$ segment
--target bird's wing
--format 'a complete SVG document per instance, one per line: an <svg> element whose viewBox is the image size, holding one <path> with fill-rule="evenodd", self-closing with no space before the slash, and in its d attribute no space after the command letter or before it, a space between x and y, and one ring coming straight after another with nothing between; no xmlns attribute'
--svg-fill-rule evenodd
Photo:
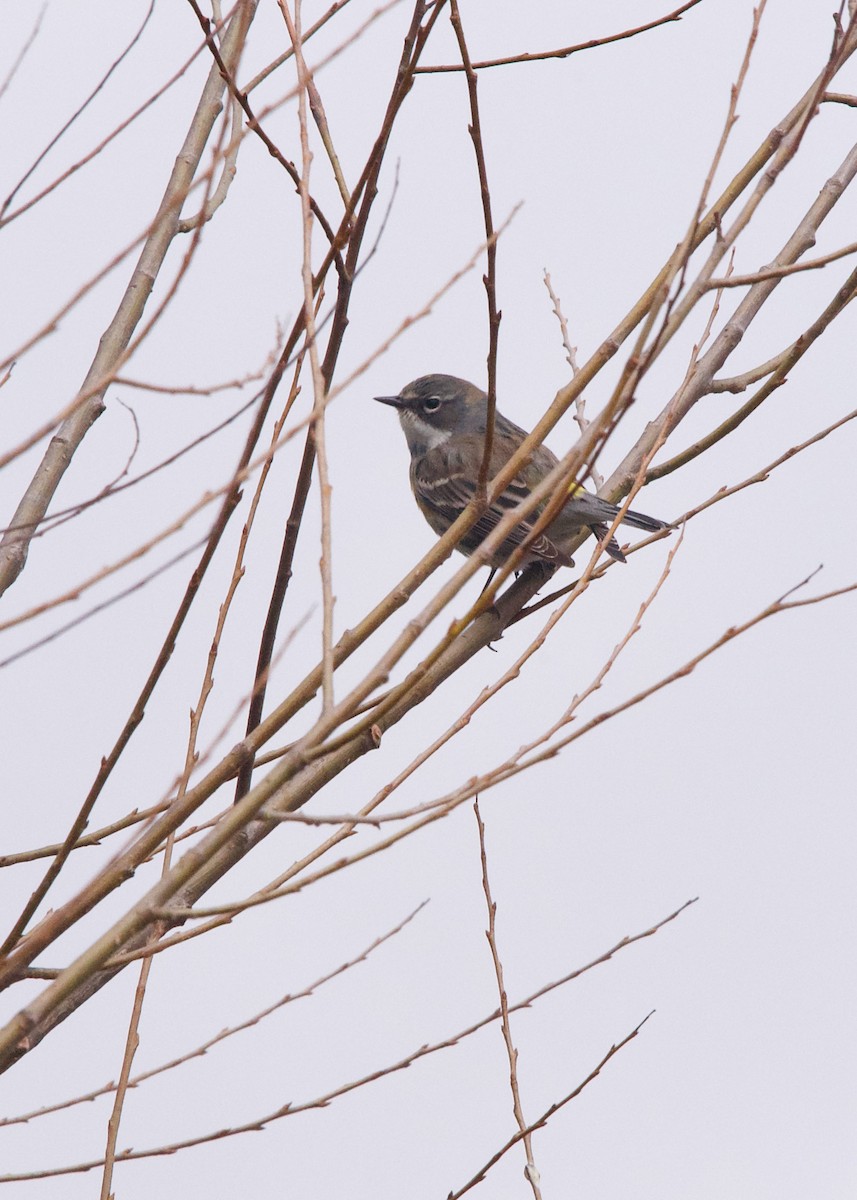
<svg viewBox="0 0 857 1200"><path fill-rule="evenodd" d="M443 443L412 463L411 478L415 495L429 522L438 533L442 533L464 510L474 497L477 481L471 469L463 464L460 444L451 453ZM469 554L493 531L508 511L514 508L530 494L530 488L520 475L516 475L490 507L484 511L461 541L461 548ZM536 513L530 518L520 521L508 534L496 555L498 561L505 558L531 534ZM543 532L528 544L528 554L555 563L567 563L567 558ZM505 460L492 461L488 479L501 470ZM483 445L480 437L477 446Z"/></svg>

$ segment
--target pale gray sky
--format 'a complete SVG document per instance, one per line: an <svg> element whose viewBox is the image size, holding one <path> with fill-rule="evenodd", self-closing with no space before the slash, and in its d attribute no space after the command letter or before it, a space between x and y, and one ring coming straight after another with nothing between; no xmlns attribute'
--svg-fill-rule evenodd
<svg viewBox="0 0 857 1200"><path fill-rule="evenodd" d="M524 1113L534 1121L654 1009L642 1032L534 1140L545 1199L844 1200L857 1190L855 1059L854 596L773 617L658 695L481 799L507 990L513 1002L699 897L672 925L513 1017ZM464 1028L496 1007L474 814L468 805L388 852L157 959L151 976L136 1067L143 1070L177 1055L349 960L429 898L415 921L361 965L193 1063L143 1085L127 1098L118 1146L150 1147L254 1119L288 1102L301 1103ZM522 426L532 426L569 375L542 274L548 268L583 362L641 293L687 228L716 144L752 23L746 0L704 0L679 23L571 59L484 72L478 84L496 222L522 203L498 247L499 407ZM117 1168L113 1189L124 1200L160 1195L442 1198L463 1185L515 1131L503 1043L498 1025L320 1110L275 1122L263 1132ZM810 594L857 580L851 479L857 433L853 424L690 524L668 580L626 653L581 712L581 722L663 677L817 569ZM120 604L3 671L3 853L60 839L141 686L194 558ZM480 264L334 402L328 414L337 634L354 625L432 544L408 491L406 447L392 412L370 401L429 371L457 373L484 385L487 333ZM299 212L292 184L253 138L242 147L236 179L171 307L124 372L155 383L207 385L257 370L301 305ZM356 292L338 378L344 378L472 256L484 237L462 75L419 77L393 137L374 228L400 174L388 226ZM3 353L24 341L151 219L208 69L205 57L107 152L1 233ZM556 718L590 682L657 581L674 538L637 555L586 594L515 683L388 803L395 810L430 800L499 762ZM855 408L854 315L848 311L741 431L687 468L647 488L634 507L671 520ZM60 594L149 536L231 473L248 418L175 467L36 541L0 620ZM129 40L145 4L49 4L38 37L1 103L4 196ZM181 769L188 725L241 523L237 520L160 690L94 815L94 826L162 798ZM129 404L141 426L136 475L237 408L237 394L162 396L118 384L58 492L55 508L89 497L121 471L135 439ZM0 1080L0 1112L21 1113L95 1087L118 1075L136 973L128 970ZM718 185L723 185L821 70L833 35L829 6L769 2ZM20 362L2 393L3 447L12 446L72 399L131 271L125 261ZM471 663L309 806L313 814L353 812L508 668L536 631L528 621ZM248 688L302 438L279 454L254 534L200 741L207 748ZM89 149L184 61L200 38L190 5L161 3L129 60L19 194L26 199ZM348 182L355 181L385 104L410 10L397 5L317 77ZM462 3L468 42L476 59L584 41L659 15L667 5L554 1L526 8ZM738 248L734 269L749 272L771 259L854 141L855 109L828 105ZM2 1172L70 1164L102 1155L109 1100L2 1130ZM783 284L730 364L730 373L762 363L809 325L854 264L849 259ZM312 492L282 632L311 617L271 676L274 698L317 661L320 645L318 490ZM600 465L607 474L681 382L702 315L651 370ZM28 645L206 534L209 509L131 573L118 575L80 601L1 635L0 658ZM231 900L264 884L319 841L319 830L296 825L269 838L210 897ZM58 946L45 965L62 966L158 877L156 864ZM245 80L288 42L276 4L262 0L241 76ZM473 1193L492 1199L531 1195L516 1146ZM741 401L726 395L703 400L669 446L673 453L714 426ZM97 1172L6 1188L41 1200L93 1196ZM0 910L14 916L43 872L39 863L0 871ZM857 204L848 193L823 227L814 255L854 241ZM0 76L27 38L37 6L6 6ZM45 443L0 472L0 511L7 520ZM307 52L314 64L374 10L356 0ZM58 906L102 865L95 852L79 852L51 896ZM300 157L293 102L265 122L286 153ZM425 61L456 61L455 39L442 16ZM618 377L621 354L587 393L596 413ZM322 205L334 206L335 188L318 152L312 182ZM4 995L3 1021L45 985L25 982ZM343 670L343 690L389 641L389 635ZM294 77L280 72L259 95L259 104L282 96ZM577 432L568 416L548 440L562 454ZM180 244L155 294L162 299L187 243ZM857 90L853 62L835 90ZM465 610L460 597L438 627ZM740 295L725 295L721 322ZM308 3L305 26L324 10Z"/></svg>

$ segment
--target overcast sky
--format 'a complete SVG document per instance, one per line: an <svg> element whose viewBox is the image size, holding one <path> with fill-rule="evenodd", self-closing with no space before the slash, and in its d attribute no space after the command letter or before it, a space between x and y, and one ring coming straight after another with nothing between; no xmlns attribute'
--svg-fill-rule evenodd
<svg viewBox="0 0 857 1200"><path fill-rule="evenodd" d="M854 1197L857 1186L855 1055L855 595L770 618L656 696L481 798L507 993L515 1002L698 898L674 923L512 1017L524 1114L534 1122L653 1011L640 1033L533 1141L544 1198L792 1200ZM475 817L469 804L394 848L155 960L135 1070L163 1063L352 959L428 899L411 923L364 962L203 1057L140 1086L127 1098L118 1145L142 1149L254 1120L288 1102L298 1104L460 1031L497 1008ZM747 0L703 0L678 23L567 59L484 71L478 87L496 222L513 215L498 247L499 407L530 428L570 376L542 273L548 269L584 362L638 298L686 231L719 137L752 22ZM515 1131L504 1046L498 1024L319 1110L276 1121L264 1131L117 1168L113 1189L122 1200L175 1195L439 1199L461 1187ZM857 430L853 423L689 524L668 578L630 646L579 715L582 722L664 677L820 568L805 596L857 581L852 479ZM191 556L101 614L5 667L0 676L4 792L0 854L60 841L138 693L196 559ZM486 382L487 322L480 262L330 405L335 634L352 627L433 544L407 489L407 449L393 412L371 401L430 371ZM300 230L295 189L258 140L245 140L235 181L167 312L121 373L153 384L208 386L261 370L300 308ZM392 197L387 227L355 293L337 379L344 379L475 254L484 237L462 75L419 76L392 138L370 242ZM210 64L205 56L107 150L0 234L2 355L17 348L151 221ZM431 800L497 764L556 719L593 678L659 579L675 537L648 548L588 591L514 683L387 802L392 812ZM249 423L246 415L173 467L34 541L26 571L2 600L1 621L66 592L228 480ZM717 448L642 492L634 507L671 521L855 408L855 315L847 310L766 404ZM133 36L147 4L47 4L36 40L0 103L4 197ZM248 497L156 697L93 816L93 828L167 796L183 763L188 728ZM135 476L238 409L254 387L202 396L153 393L117 383L56 496L56 510L94 495L122 471L139 432ZM0 1112L12 1115L75 1096L118 1076L137 971L128 969L0 1080ZM276 458L221 651L199 744L224 750L243 733L234 705L248 692L302 442L298 436ZM828 5L769 1L715 194L822 70L834 32ZM2 446L12 447L72 400L127 283L133 258L124 260L18 364L2 392ZM506 670L537 631L530 620L475 659L308 806L314 815L356 811ZM15 199L28 199L90 149L185 62L201 38L191 6L160 1L136 48ZM353 185L379 126L410 14L397 4L316 76L347 181ZM583 42L663 14L667 4L552 1L526 7L461 3L474 60ZM827 105L736 250L735 271L750 272L771 260L855 141L855 108ZM101 1157L111 1100L105 1099L2 1131L2 1172L34 1170ZM321 644L318 489L312 491L280 637L301 626L271 675L274 702L318 660ZM764 362L808 327L853 267L850 258L783 283L728 366L732 374ZM3 661L206 536L210 507L144 560L73 602L0 634ZM646 376L599 466L607 475L680 384L708 308ZM284 871L328 831L292 824L266 840L206 900L240 898ZM156 863L54 948L41 966L62 967L158 878ZM277 5L262 0L239 76L246 82L289 43ZM662 457L691 444L743 402L727 393L702 400ZM0 909L10 923L45 870L43 861L0 871ZM0 472L0 520L6 523L44 450L44 440ZM474 1193L494 1199L531 1195L515 1146ZM9 1194L62 1199L95 1195L98 1172L6 1187ZM830 215L811 254L822 255L855 240L857 201L849 192ZM307 50L314 65L364 22L375 6L355 0ZM28 39L38 7L18 4L5 11L0 78ZM50 895L57 907L107 860L80 851ZM289 156L300 159L295 103L272 112L265 128ZM607 401L626 357L619 355L586 393L591 416ZM456 62L456 40L441 16L424 61ZM313 190L335 212L336 186L317 146ZM392 640L389 633L342 671L343 692ZM397 631L462 562L454 557L394 624ZM28 981L4 994L3 1022L46 985ZM282 97L295 80L288 65L258 91L259 105ZM478 576L438 622L437 637L483 586ZM577 435L569 415L548 439L563 454ZM173 248L155 303L174 277L187 241ZM833 87L857 91L853 62ZM346 843L350 853L379 836L369 829ZM742 295L726 293L719 323ZM308 2L305 27L325 9Z"/></svg>

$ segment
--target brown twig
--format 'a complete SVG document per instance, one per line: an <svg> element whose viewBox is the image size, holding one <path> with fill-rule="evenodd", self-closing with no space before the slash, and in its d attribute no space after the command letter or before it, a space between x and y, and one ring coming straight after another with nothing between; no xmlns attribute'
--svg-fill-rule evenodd
<svg viewBox="0 0 857 1200"><path fill-rule="evenodd" d="M750 380L759 372L771 375L763 386L733 414L708 434L677 455L662 463L648 469L647 481L658 479L685 465L715 445L741 425L774 391L785 383L788 373L857 294L857 268L838 290L834 298L815 322L786 350L769 363L748 374Z"/></svg>
<svg viewBox="0 0 857 1200"><path fill-rule="evenodd" d="M135 824L139 824L164 811L169 807L169 801L165 801L144 809L134 809L118 820L84 835L77 839L72 848L74 850L99 846L106 838L124 830ZM54 843L49 845L8 854L0 856L0 870L43 858L56 856L63 847L64 843Z"/></svg>
<svg viewBox="0 0 857 1200"><path fill-rule="evenodd" d="M293 48L289 47L258 73L248 82L244 89L247 96L253 91L273 73L293 57ZM304 43L343 9L351 0L335 0L326 11L304 34L303 39Z"/></svg>
<svg viewBox="0 0 857 1200"><path fill-rule="evenodd" d="M23 569L32 531L43 516L78 446L103 410L103 391L125 354L175 234L181 205L190 188L198 164L217 116L223 84L216 69L209 76L181 152L178 157L142 253L116 314L99 342L99 348L80 389L88 398L64 422L52 440L32 481L17 508L11 523L19 530L0 539L0 595L12 584ZM229 62L237 61L258 0L242 0L224 38L224 52Z"/></svg>
<svg viewBox="0 0 857 1200"><path fill-rule="evenodd" d="M743 275L731 275L720 278L711 278L706 285L707 289L719 289L748 286L760 281L770 279L779 279L805 271L816 270L842 258L857 253L857 242L853 242L838 250L818 258L790 264L761 268L756 272Z"/></svg>
<svg viewBox="0 0 857 1200"><path fill-rule="evenodd" d="M340 1086L312 1100L296 1104L287 1104L270 1114L238 1126L148 1150L128 1151L117 1156L116 1161L127 1161L173 1153L183 1149L234 1136L246 1131L260 1129L274 1120L328 1106L333 1100L377 1080L407 1069L421 1059L454 1046L500 1018L500 1011L496 1010L455 1034L429 1045L423 1045L400 1060ZM673 921L695 901L690 899L668 916L641 933L624 937L610 949L584 965L545 985L509 1007L509 1013L531 1008L537 1000L585 974L596 967L607 963L620 951L652 936ZM0 1183L84 1172L102 1166L103 1159L72 1166L31 1173L0 1176ZM585 1082L596 1076L602 1062ZM544 1117L530 1128L534 1129L544 1122Z"/></svg>
<svg viewBox="0 0 857 1200"><path fill-rule="evenodd" d="M144 482L179 461L185 456L231 425L259 402L261 396L257 394L216 425L201 434L149 468L123 483L116 480L102 488L94 495L67 508L54 510L49 516L44 518L39 528L33 535L34 540L52 531L60 525L86 511L96 505ZM85 583L82 590L87 589Z"/></svg>
<svg viewBox="0 0 857 1200"><path fill-rule="evenodd" d="M284 0L278 0L294 49L299 82L298 109L302 165L298 183L302 212L302 269L305 335L313 388L312 442L318 471L321 517L321 550L320 567L322 594L322 711L330 711L334 705L333 612L331 522L331 487L325 435L326 380L322 373L316 336L312 263L312 224L313 212L310 199L309 184L312 155L309 144L307 108L312 106L335 172L345 207L349 206L350 200L330 138L325 136L327 128L317 91L311 92L312 78L305 61L301 41L301 0L294 0L294 21Z"/></svg>
<svg viewBox="0 0 857 1200"><path fill-rule="evenodd" d="M560 1100L551 1105L534 1123L511 1137L504 1146L500 1148L468 1182L459 1189L448 1194L447 1200L457 1200L482 1181L490 1170L511 1149L526 1136L545 1126L554 1114L578 1096L592 1082L596 1079L609 1061L637 1036L640 1030L653 1013L649 1013L633 1030L620 1041L612 1046L586 1078L570 1092Z"/></svg>
<svg viewBox="0 0 857 1200"><path fill-rule="evenodd" d="M249 372L243 377L207 386L197 385L163 385L119 375L114 378L114 385L128 387L165 395L189 395L209 397L223 391L241 390L250 384L259 382L266 373L264 369Z"/></svg>
<svg viewBox="0 0 857 1200"><path fill-rule="evenodd" d="M702 0L686 0L688 1L662 17L647 23L618 33L557 49L540 52L526 53L490 60L478 61L472 64L474 70L484 70L494 67L541 61L552 59L564 59L576 53L603 46L631 38L671 22L680 20L684 13L697 5ZM465 68L460 64L426 66L418 68L419 73L431 74L463 71Z"/></svg>
<svg viewBox="0 0 857 1200"><path fill-rule="evenodd" d="M108 1133L101 1187L101 1200L111 1200L111 1188L119 1127L125 1098L130 1084L131 1069L139 1042L139 1027L146 990L153 960L151 956L146 956L142 963L135 994L120 1074L108 1127ZM224 600L220 607L214 636L211 643L196 705L191 710L189 732L184 766L177 793L179 801L186 792L191 774L197 760L197 744L200 725L205 708L214 686L214 669L227 616L243 574L239 561L232 574ZM174 849L174 834L170 834L164 847L161 874L162 879L169 873ZM149 936L150 944L158 942L165 928L156 920Z"/></svg>
<svg viewBox="0 0 857 1200"><path fill-rule="evenodd" d="M812 446L817 444L844 426L857 418L857 408L824 428L802 442L793 446L762 468L737 484L719 489L711 498L691 509L679 519L683 522L689 520L716 504L749 487L766 481L772 472Z"/></svg>
<svg viewBox="0 0 857 1200"><path fill-rule="evenodd" d="M710 208L704 218L699 219L700 207L664 278L675 279L680 263L680 282L682 286L691 251L701 245L713 231L716 235L712 249L694 281L680 297L677 293L668 307L666 319L658 333L657 343L647 351L650 362L663 351L699 301L718 265L750 222L765 197L799 150L808 122L817 111L818 98L829 80L857 49L857 29L853 29L834 48L820 74L787 116L771 132L768 139ZM731 91L729 108L722 136L703 189L700 206L704 203L736 116L737 100L746 77L764 4L754 10L752 26L738 78ZM764 170L751 194L728 228L723 227L723 217L764 165Z"/></svg>
<svg viewBox="0 0 857 1200"><path fill-rule="evenodd" d="M160 89L126 121L122 123L88 156L63 173L61 177L16 211L7 217L7 211L18 192L71 127L89 106L134 47L147 27L154 10L154 0L151 0L141 24L129 43L113 62L94 88L50 140L16 184L0 206L0 227L9 222L43 198L59 184L96 155L172 85L181 75L174 75L164 88ZM0 89L1 97L38 33L47 5L45 1L33 29ZM189 59L181 69L182 75L193 60ZM194 57L200 52L201 47L195 52Z"/></svg>
<svg viewBox="0 0 857 1200"><path fill-rule="evenodd" d="M155 580L170 570L204 545L207 539L200 539L180 551L130 585L107 598L49 632L0 659L0 670L6 667L63 636L71 630L85 623L109 608L142 590ZM5 865L7 859L15 856L0 856L0 866Z"/></svg>
<svg viewBox="0 0 857 1200"><path fill-rule="evenodd" d="M213 23L201 10L196 0L187 0L199 22L222 79L234 99L241 107L248 119L248 131L255 133L263 143L271 156L281 165L298 188L299 176L294 164L286 158L262 127L258 116L254 113L246 93L239 88L235 80L234 71L226 62L215 41ZM322 211L315 201L311 199L312 210L336 255L336 234Z"/></svg>
<svg viewBox="0 0 857 1200"><path fill-rule="evenodd" d="M539 1185L539 1173L535 1164L532 1146L532 1131L528 1126L524 1116L519 1090L517 1073L518 1053L513 1041L510 1027L508 997L505 989L503 969L496 938L496 903L493 899L490 887L485 839L485 830L479 809L478 798L474 798L474 807L479 839L482 885L488 911L488 927L486 935L489 944L500 1003L500 1023L507 1054L514 1115L526 1153L525 1175L531 1186L535 1200L542 1200Z"/></svg>
<svg viewBox="0 0 857 1200"><path fill-rule="evenodd" d="M466 77L470 109L470 123L468 127L475 153L486 241L487 268L483 280L487 301L489 342L487 360L487 394L488 400L484 448L478 476L476 496L480 502L484 502L493 447L496 406L497 363L498 341L501 314L497 308L496 293L496 260L497 240L494 227L478 100L478 80L472 65L463 29L457 0L450 0L450 19L458 44Z"/></svg>
<svg viewBox="0 0 857 1200"><path fill-rule="evenodd" d="M0 99L1 101L39 34L42 22L47 6L47 0L44 1L37 15L30 33L26 38L0 85ZM2 216L2 209L0 209L0 216Z"/></svg>
<svg viewBox="0 0 857 1200"><path fill-rule="evenodd" d="M275 803L283 807L290 807L304 802L307 795L327 778L332 777L328 772L344 765L359 753L365 753L369 747L366 743L355 744L330 753L329 758L324 756L324 741L335 726L330 723L364 701L356 693L334 714L330 714L329 721L321 722L313 732L314 746L307 741L296 743L284 759L281 772L275 771L271 773L271 778L260 785L252 799L233 820L227 819L222 830L217 831L217 837L208 843L204 850L213 856L206 861L201 857L197 859L198 876L193 876L194 863L189 861L183 865L180 873L173 878L165 892L177 884L181 885L181 875L188 884L188 891L192 893L210 881L224 866L223 860L214 862L221 849L227 857L227 844L232 833L236 833L242 827L240 823L261 810L256 805L264 805L278 788L282 789L277 795ZM510 600L501 604L498 623L489 613L479 618L472 627L467 629L450 649L453 653L443 659L443 671L462 661L461 654L466 654L486 635L501 627L502 619L509 616ZM53 1000L63 992L70 997L71 993L64 990L75 985L75 971L91 970L96 960L88 956L86 963L80 963L71 974L65 972L65 978L57 980L57 990L53 994ZM566 390L558 399L557 403L545 419L544 425L556 418L558 408L571 398ZM391 721L402 716L402 704L383 716L380 728L387 728ZM128 934L142 917L142 913L138 913L121 929L116 929L113 933ZM510 588L509 596L514 595L516 604L533 580L528 580L526 585ZM48 1010L39 997L38 1007L32 1011L34 1015L44 1017L49 1024ZM424 690L409 697L409 704L416 702L426 694ZM378 665L379 673L386 668L391 659L386 656ZM371 691L378 681L374 674L365 684ZM638 449L638 460L645 454L647 437ZM304 765L308 756L314 754L322 756L311 761L311 769ZM438 672L431 672L429 686L436 686ZM41 1025L34 1037L42 1036L45 1025ZM241 755L235 755L232 762L238 761ZM150 896L150 900L155 901L158 897ZM100 946L98 952L102 953L104 947ZM153 828L149 836L156 834ZM233 852L230 844L228 854ZM283 717L281 712L276 719ZM182 815L176 814L177 820ZM163 827L157 832L163 832Z"/></svg>
<svg viewBox="0 0 857 1200"><path fill-rule="evenodd" d="M257 1013L235 1025L223 1029L192 1049L169 1061L140 1073L128 1081L128 1088L135 1088L150 1079L182 1066L196 1058L204 1057L217 1045L260 1024L267 1018L294 1001L311 997L324 985L366 961L375 950L401 932L422 910L429 901L423 901L398 924L373 940L365 949L296 992L287 993ZM0 1127L30 1122L39 1117L92 1101L115 1090L117 1085L111 1082L88 1093L10 1118L0 1118Z"/></svg>
<svg viewBox="0 0 857 1200"><path fill-rule="evenodd" d="M639 470L640 452L650 453L654 438L670 432L687 414L702 396L708 393L711 382L741 339L745 330L768 300L779 283L778 278L767 278L752 285L705 355L701 358L635 449L620 465L607 485L622 486L626 484L629 470ZM777 263L795 262L813 241L817 230L829 214L857 172L857 145L851 149L840 167L829 180L778 254Z"/></svg>
<svg viewBox="0 0 857 1200"><path fill-rule="evenodd" d="M577 360L576 347L572 346L570 340L567 320L563 312L560 300L553 288L550 273L546 269L542 277L550 297L554 313L560 326L561 335L563 346L566 352L566 359L571 370L572 378L576 376L580 368ZM586 397L582 393L577 395L575 399L574 419L582 435L586 431L589 422L585 414ZM593 464L588 471L594 487L598 491L603 485L603 477Z"/></svg>
<svg viewBox="0 0 857 1200"><path fill-rule="evenodd" d="M341 221L335 244L347 237L348 246L344 268L339 272L336 306L329 340L321 370L325 391L329 393L347 320L352 284L359 262L360 252L376 190L377 181L396 117L412 86L414 69L432 28L442 9L442 1L433 6L423 27L424 10L421 0L416 0L410 25L404 40L396 79L379 134ZM260 726L264 704L268 666L291 575L298 537L315 465L314 430L312 424L308 431L283 540L279 562L262 636L245 736L249 740ZM251 753L242 763L236 786L236 803L249 792L254 760ZM316 285L323 278L332 255L332 248L316 276Z"/></svg>
<svg viewBox="0 0 857 1200"><path fill-rule="evenodd" d="M821 102L835 103L844 105L850 107L857 107L857 96L850 94L829 92L825 92L821 98Z"/></svg>

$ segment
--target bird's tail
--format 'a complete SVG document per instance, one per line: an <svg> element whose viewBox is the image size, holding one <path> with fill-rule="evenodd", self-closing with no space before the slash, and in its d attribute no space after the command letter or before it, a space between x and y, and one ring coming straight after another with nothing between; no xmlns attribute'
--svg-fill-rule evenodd
<svg viewBox="0 0 857 1200"><path fill-rule="evenodd" d="M623 523L648 532L657 532L668 527L668 523L641 513L629 509L622 519ZM604 546L606 553L612 558L620 562L627 561L617 541L614 536ZM605 523L594 523L589 526L596 537L603 541L607 533L609 525ZM615 516L618 511L618 506L604 504L613 511L610 515Z"/></svg>
<svg viewBox="0 0 857 1200"><path fill-rule="evenodd" d="M599 540L603 543L610 525L619 512L619 507L602 498L590 493L577 483L568 488L572 497L561 511L557 520L551 527L551 534L558 545L562 545L564 538L582 527L588 526ZM630 509L622 517L621 522L653 534L669 527L668 523ZM616 539L612 537L604 546L606 552L617 561L624 562L625 558Z"/></svg>
<svg viewBox="0 0 857 1200"><path fill-rule="evenodd" d="M603 548L608 555L615 560L623 563L627 561L615 537L611 537L609 541L605 543ZM594 524L589 527L597 539L603 542L609 528L607 524Z"/></svg>
<svg viewBox="0 0 857 1200"><path fill-rule="evenodd" d="M622 522L648 532L657 532L668 527L668 523L641 513L629 510L623 515Z"/></svg>

